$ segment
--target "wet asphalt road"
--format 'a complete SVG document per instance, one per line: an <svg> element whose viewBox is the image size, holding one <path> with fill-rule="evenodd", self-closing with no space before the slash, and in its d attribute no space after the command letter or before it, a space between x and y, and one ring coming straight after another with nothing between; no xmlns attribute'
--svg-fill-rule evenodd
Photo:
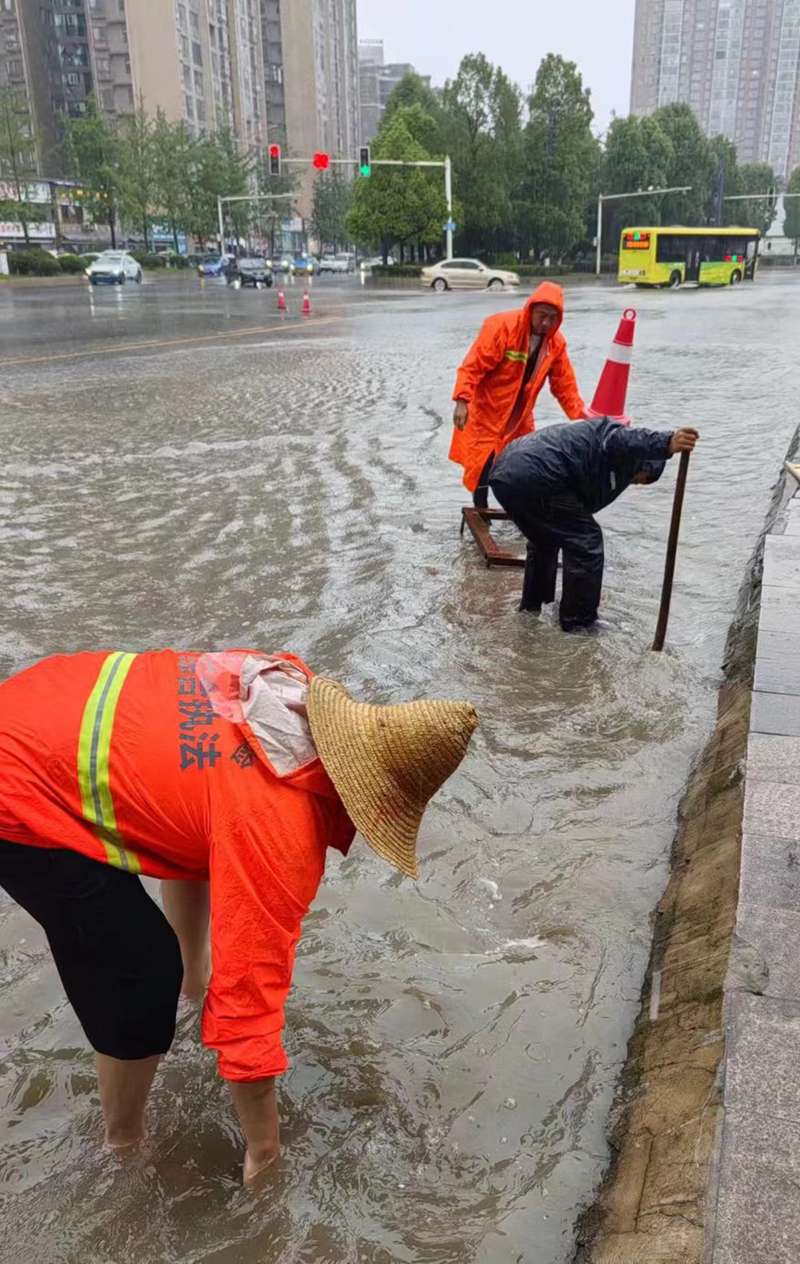
<svg viewBox="0 0 800 1264"><path fill-rule="evenodd" d="M276 313L274 292L233 292L216 282L160 277L140 288L0 287L0 575L5 600L0 635L0 673L60 649L254 644L294 650L365 697L388 702L430 693L473 699L483 716L472 754L425 818L420 884L398 881L361 845L343 862L333 859L302 942L289 1009L290 1072L281 1087L287 1153L262 1197L237 1187L239 1150L224 1092L187 1011L155 1093L151 1150L132 1168L118 1168L97 1149L99 1114L89 1055L35 927L15 908L1 907L0 1258L47 1264L196 1261L206 1264L391 1264L561 1264L572 1256L574 1219L607 1162L604 1130L649 951L649 916L664 883L677 799L712 719L722 649L740 578L797 417L800 290L791 279L767 277L735 291L636 293L584 284L568 287L567 337L584 394L591 397L621 310L631 301L640 311L629 411L653 428L696 423L704 435L690 474L668 652L650 654L675 470L653 488L632 490L600 518L606 531L605 631L594 637L564 637L552 621L517 614L518 572L487 571L458 529L463 493L447 455L452 374L483 317L518 296L362 291L355 283L315 282L311 319L298 316L301 289L289 290L289 317ZM540 425L560 418L552 399L542 397Z"/></svg>

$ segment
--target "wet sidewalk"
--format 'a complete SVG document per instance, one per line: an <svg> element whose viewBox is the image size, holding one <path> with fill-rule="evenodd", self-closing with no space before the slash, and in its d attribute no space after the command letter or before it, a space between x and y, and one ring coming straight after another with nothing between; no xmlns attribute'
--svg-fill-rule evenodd
<svg viewBox="0 0 800 1264"><path fill-rule="evenodd" d="M800 862L800 491L798 487L787 509L785 533L766 536L758 640L748 746L739 896L734 961L725 1004L726 1054L724 1069L724 1111L716 1199L716 1223L711 1215L707 1254L708 1264L795 1264L800 1256Z"/></svg>

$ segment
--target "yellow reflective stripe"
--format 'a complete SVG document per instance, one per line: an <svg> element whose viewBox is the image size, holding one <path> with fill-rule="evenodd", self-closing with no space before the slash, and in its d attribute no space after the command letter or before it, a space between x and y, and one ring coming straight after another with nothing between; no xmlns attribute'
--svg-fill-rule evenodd
<svg viewBox="0 0 800 1264"><path fill-rule="evenodd" d="M528 354L524 352L513 350L508 350L505 354L505 358L519 362L526 363L528 359Z"/></svg>
<svg viewBox="0 0 800 1264"><path fill-rule="evenodd" d="M104 846L107 861L116 867L138 873L141 869L138 856L124 847L116 828L116 817L110 788L109 759L115 711L123 685L136 655L131 653L113 652L105 659L84 710L78 742L78 776L83 816L93 824Z"/></svg>

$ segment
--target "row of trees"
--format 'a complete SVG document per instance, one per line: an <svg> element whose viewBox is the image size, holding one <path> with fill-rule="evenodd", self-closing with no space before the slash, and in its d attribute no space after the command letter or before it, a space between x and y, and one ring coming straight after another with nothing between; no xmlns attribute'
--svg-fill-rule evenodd
<svg viewBox="0 0 800 1264"><path fill-rule="evenodd" d="M591 250L598 195L689 185L691 192L610 203L605 221L605 246L614 248L622 223L741 223L767 230L775 215L775 197L745 202L725 202L723 197L776 189L775 175L767 165L739 165L734 146L722 137L707 140L688 105L668 105L647 118L615 118L602 142L594 135L591 97L575 64L550 54L540 64L533 89L528 97L481 54L463 58L456 77L435 93L413 74L401 82L390 99L372 149L375 158L418 160L452 155L459 253L563 258ZM369 181L357 180L348 225L356 240L383 250L410 247L415 252L440 239L445 212L440 176L375 168Z"/></svg>
<svg viewBox="0 0 800 1264"><path fill-rule="evenodd" d="M132 114L116 121L106 117L91 100L85 117L63 119L63 169L79 186L72 196L91 221L108 227L114 246L122 223L150 248L153 222L167 225L177 251L181 233L196 237L202 244L217 233L217 196L245 196L256 186L268 186L265 159L241 153L232 134L224 130L211 137L194 137L184 122L170 122L161 110L151 117L140 107ZM21 222L27 244L30 226L50 216L50 209L31 200L31 185L36 180L35 145L29 115L19 95L8 89L0 91L0 178L10 186L11 198L0 199L0 218ZM269 227L267 213L256 210L258 204L235 206L228 212L232 235L243 235L257 216L261 227ZM270 192L291 192L292 180L269 181Z"/></svg>
<svg viewBox="0 0 800 1264"><path fill-rule="evenodd" d="M529 96L481 54L464 57L456 76L435 92L415 75L406 76L391 97L372 148L373 158L416 162L452 156L458 253L500 256L570 258L592 251L597 195L688 185L691 192L610 202L606 208L604 246L613 251L623 223L745 223L766 231L775 216L775 197L726 203L725 196L774 190L777 182L768 165L739 165L734 145L722 137L707 139L688 105L670 104L648 118L614 118L602 143L594 134L591 97L575 64L550 54L541 63ZM217 235L217 199L261 191L291 195L267 211L264 203L232 203L228 214L231 236L241 237L254 227L263 238L290 210L299 177L269 177L264 155L244 155L229 132L197 139L182 122L170 122L161 111L150 117L142 108L118 121L108 120L91 102L84 118L64 118L64 171L81 185L77 199L92 220L109 226L113 242L122 222L149 246L153 221L167 225L176 249L181 233L204 241ZM338 248L354 240L366 248L424 256L439 248L447 212L441 171L374 166L371 177L348 180L337 167L316 177L311 215L311 231L324 247ZM9 89L0 91L0 177L11 185L12 199L0 200L0 216L22 221L24 230L50 212L30 201L26 188L35 175L31 123L19 98ZM786 234L800 237L800 199L790 202ZM791 177L790 190L800 192L800 170Z"/></svg>

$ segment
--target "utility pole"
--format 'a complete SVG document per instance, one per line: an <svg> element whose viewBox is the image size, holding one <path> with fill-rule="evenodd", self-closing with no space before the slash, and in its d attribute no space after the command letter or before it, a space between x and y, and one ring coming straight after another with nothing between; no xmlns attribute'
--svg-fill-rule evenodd
<svg viewBox="0 0 800 1264"><path fill-rule="evenodd" d="M715 216L716 226L721 227L723 224L723 205L725 198L725 167L724 156L720 153L716 183L715 184Z"/></svg>

